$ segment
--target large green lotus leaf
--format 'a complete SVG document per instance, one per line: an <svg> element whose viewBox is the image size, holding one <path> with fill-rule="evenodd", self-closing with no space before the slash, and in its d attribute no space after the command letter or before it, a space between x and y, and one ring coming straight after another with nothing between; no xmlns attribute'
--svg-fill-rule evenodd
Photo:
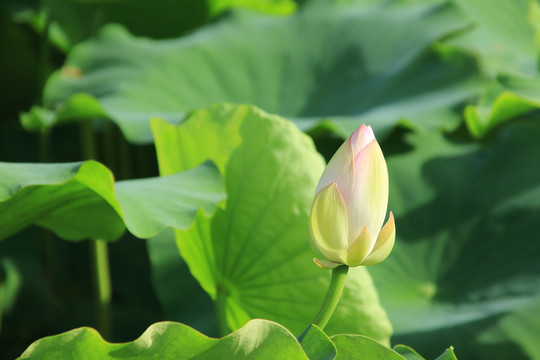
<svg viewBox="0 0 540 360"><path fill-rule="evenodd" d="M537 234L537 225L540 214L540 173L537 156L540 152L540 120L528 119L527 121L515 122L502 129L488 146L447 139L440 133L412 134L407 140L414 150L389 157L390 196L389 209L394 211L398 232L395 246L389 258L370 271L395 330L395 340L409 345L430 357L435 357L440 348L453 344L464 358L489 358L497 355L477 343L479 334L494 326L499 316L527 305L540 295L540 245Z"/></svg>
<svg viewBox="0 0 540 360"><path fill-rule="evenodd" d="M119 26L106 26L96 38L80 44L69 55L64 67L49 78L45 90L45 103L56 112L55 121L60 122L82 117L104 116L117 123L129 141L143 143L153 141L148 124L152 116L160 117L177 124L191 111L222 101L254 104L269 112L292 118L302 130L312 129L323 121L345 138L363 122L369 122L380 137L389 132L399 121L422 128L448 127L460 121L454 108L478 90L478 78L474 61L468 56L444 46L431 47L432 43L447 34L462 28L467 24L451 4L401 6L385 3L370 5L329 6L321 4L308 6L294 16L282 17L254 16L239 12L215 24L181 38L157 41L135 37ZM77 96L86 96L85 101L75 101Z"/></svg>
<svg viewBox="0 0 540 360"><path fill-rule="evenodd" d="M502 319L499 324L500 327L505 334L515 343L521 346L525 353L532 359L540 359L540 345L538 342L538 337L540 334L540 300L537 300L536 302L528 306L518 310Z"/></svg>
<svg viewBox="0 0 540 360"><path fill-rule="evenodd" d="M225 297L228 324L232 330L239 328L252 318L266 318L283 324L294 333L300 334L314 317L324 297L330 278L330 272L322 270L313 264L309 243L308 214L317 181L324 168L323 159L316 151L310 138L302 133L291 123L277 116L269 115L254 107L223 104L195 112L184 124L177 126L156 119L152 123L161 174L165 175L188 169L208 159L213 160L224 175L227 192L226 209L218 209L213 218L197 217L195 225L184 231L176 230L177 241L180 251L195 278L214 300L219 296ZM378 301L377 295L366 268L355 268L350 271L345 292L337 311L326 329L331 335L339 332L362 333L386 343L391 330L385 314Z"/></svg>
<svg viewBox="0 0 540 360"><path fill-rule="evenodd" d="M540 333L540 299L537 299L536 301L513 312L503 317L499 322L497 327L489 330L479 336L479 340L486 345L492 345L494 342L507 340L518 344L529 359L540 359L540 347L538 341L538 337Z"/></svg>
<svg viewBox="0 0 540 360"><path fill-rule="evenodd" d="M477 105L469 105L465 110L465 117L467 126L471 134L477 138L482 138L492 130L501 124L527 113L540 107L540 78L513 74L500 74L495 81L486 91L483 97Z"/></svg>
<svg viewBox="0 0 540 360"><path fill-rule="evenodd" d="M500 71L507 71L512 70L522 72L530 75L538 73L538 53L540 44L537 39L538 8L538 4L534 1L526 0L455 0L456 4L460 9L474 24L474 28L469 31L459 34L448 42L452 44L469 49L478 55L487 72L494 74Z"/></svg>
<svg viewBox="0 0 540 360"><path fill-rule="evenodd" d="M401 345L397 345L392 349L395 351L407 360L426 360L414 350L407 346ZM445 352L434 360L456 360L456 357L452 347L446 349Z"/></svg>
<svg viewBox="0 0 540 360"><path fill-rule="evenodd" d="M0 163L0 239L3 239L32 224L40 225L53 231L62 238L69 240L79 240L88 238L113 240L119 237L126 228L135 235L142 238L154 236L166 227L187 228L192 222L198 209L202 209L204 213L210 214L224 197L222 180L216 167L209 162L192 171L167 177L120 181L115 184L112 173L104 166L94 160L80 163L44 164Z"/></svg>
<svg viewBox="0 0 540 360"><path fill-rule="evenodd" d="M337 350L334 344L326 334L315 324L310 324L306 330L297 338L310 360L334 360L337 354Z"/></svg>
<svg viewBox="0 0 540 360"><path fill-rule="evenodd" d="M150 1L142 0L98 0L45 0L38 2L6 6L6 12L10 12L13 19L30 23L40 34L44 31L47 21L45 17L49 18L48 37L52 44L66 52L74 45L92 36L101 25L112 23L122 24L134 34L156 38L169 38L178 36L208 23L215 17L232 8L247 8L259 12L284 15L295 11L296 5L293 0L157 0Z"/></svg>
<svg viewBox="0 0 540 360"><path fill-rule="evenodd" d="M403 357L408 360L425 360L422 356L418 354L415 350L407 346L397 344L399 345L394 346L393 349L395 351Z"/></svg>
<svg viewBox="0 0 540 360"><path fill-rule="evenodd" d="M116 344L106 342L94 329L88 328L75 329L62 334L41 339L33 343L18 359L52 360L75 359L83 360L98 359L106 360L111 359L141 360L152 359L168 360L197 359L203 360L228 359L284 359L299 360L308 358L295 338L287 329L276 323L265 320L252 320L239 330L221 339L210 338L183 324L170 322L162 322L151 325L137 340L128 343Z"/></svg>
<svg viewBox="0 0 540 360"><path fill-rule="evenodd" d="M454 348L452 347L446 349L445 352L435 359L436 360L457 360L456 356L454 352Z"/></svg>
<svg viewBox="0 0 540 360"><path fill-rule="evenodd" d="M404 360L405 358L393 350L367 337L359 335L336 335L331 337L331 339L334 343L337 349L338 353L336 360L362 360L367 359Z"/></svg>

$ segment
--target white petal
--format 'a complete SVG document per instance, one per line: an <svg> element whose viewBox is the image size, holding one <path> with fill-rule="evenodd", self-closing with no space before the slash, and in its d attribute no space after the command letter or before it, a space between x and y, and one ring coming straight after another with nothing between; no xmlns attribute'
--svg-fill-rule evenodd
<svg viewBox="0 0 540 360"><path fill-rule="evenodd" d="M386 213L388 200L388 173L385 160L381 150L375 139L360 152L355 160L355 182L352 190L350 202L352 205L347 207L349 218L349 243L355 240L360 234L366 225L370 229L372 248L375 242L375 237L379 232L384 221Z"/></svg>
<svg viewBox="0 0 540 360"><path fill-rule="evenodd" d="M350 137L341 146L330 160L320 179L316 190L316 194L323 188L334 182L337 182L339 187L340 192L346 203L348 198L350 198L350 194L354 183L354 156Z"/></svg>

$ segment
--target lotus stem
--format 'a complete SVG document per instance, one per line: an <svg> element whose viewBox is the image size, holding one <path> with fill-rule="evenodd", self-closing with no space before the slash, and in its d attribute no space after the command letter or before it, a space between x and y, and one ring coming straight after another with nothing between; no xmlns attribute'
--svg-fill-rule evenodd
<svg viewBox="0 0 540 360"><path fill-rule="evenodd" d="M97 300L96 309L97 307L97 326L104 339L110 339L111 334L110 311L110 307L112 290L111 286L108 253L108 247L106 242L102 240L92 240L91 242L94 274L95 280L95 292Z"/></svg>
<svg viewBox="0 0 540 360"><path fill-rule="evenodd" d="M227 291L222 285L218 285L217 296L215 303L215 309L216 323L219 337L223 337L230 333L229 328L227 324L226 311L226 307Z"/></svg>
<svg viewBox="0 0 540 360"><path fill-rule="evenodd" d="M98 239L93 239L90 243L91 248L92 266L94 274L97 322L97 327L104 338L110 340L112 333L110 314L111 293L112 295L108 253L108 245L106 241ZM92 124L90 120L85 120L81 122L81 148L84 159L97 159L97 151L94 136L94 132Z"/></svg>
<svg viewBox="0 0 540 360"><path fill-rule="evenodd" d="M344 287L349 267L345 265L340 265L332 270L332 276L327 293L319 310L312 323L318 326L319 328L324 329L334 312L341 297Z"/></svg>

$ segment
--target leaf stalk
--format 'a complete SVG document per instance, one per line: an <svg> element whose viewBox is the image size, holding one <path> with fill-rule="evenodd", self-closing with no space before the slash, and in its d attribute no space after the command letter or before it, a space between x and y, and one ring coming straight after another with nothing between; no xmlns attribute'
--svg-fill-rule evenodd
<svg viewBox="0 0 540 360"><path fill-rule="evenodd" d="M95 292L97 300L96 306L97 308L97 326L103 338L110 340L111 333L110 310L111 297L112 292L111 285L107 243L103 240L91 240L92 253L95 282Z"/></svg>
<svg viewBox="0 0 540 360"><path fill-rule="evenodd" d="M332 275L328 290L320 308L312 323L318 326L322 330L324 329L334 312L341 297L344 288L347 275L349 268L347 265L340 265L332 270Z"/></svg>
<svg viewBox="0 0 540 360"><path fill-rule="evenodd" d="M218 284L217 295L215 302L215 309L216 323L219 337L223 337L229 334L230 332L228 325L227 326L226 309L227 291L225 287Z"/></svg>

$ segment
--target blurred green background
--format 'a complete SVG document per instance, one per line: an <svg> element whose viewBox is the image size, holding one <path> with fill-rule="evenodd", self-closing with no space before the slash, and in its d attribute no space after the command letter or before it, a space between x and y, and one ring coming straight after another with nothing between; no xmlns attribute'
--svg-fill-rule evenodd
<svg viewBox="0 0 540 360"><path fill-rule="evenodd" d="M197 110L218 102L253 105L289 120L313 139L317 149L328 160L347 135L364 122L372 126L387 158L390 178L390 205L396 218L397 238L393 252L385 262L368 269L394 330L391 343L405 343L431 359L453 344L459 359L540 359L540 237L536 229L540 215L540 83L537 65L540 42L540 3L526 0L341 0L259 0L70 0L16 1L2 0L0 7L0 162L64 162L86 160L84 128L94 129L95 157L110 169L117 180L143 178L159 175L149 118L158 116L175 125ZM34 225L0 242L0 357L10 359L20 355L34 340L81 326L95 326L88 242L66 242ZM211 299L192 276L174 246L157 238L148 243L127 233L109 246L113 294L113 332L107 340L118 342L136 339L152 322L163 320L181 321L209 335L216 336Z"/></svg>

